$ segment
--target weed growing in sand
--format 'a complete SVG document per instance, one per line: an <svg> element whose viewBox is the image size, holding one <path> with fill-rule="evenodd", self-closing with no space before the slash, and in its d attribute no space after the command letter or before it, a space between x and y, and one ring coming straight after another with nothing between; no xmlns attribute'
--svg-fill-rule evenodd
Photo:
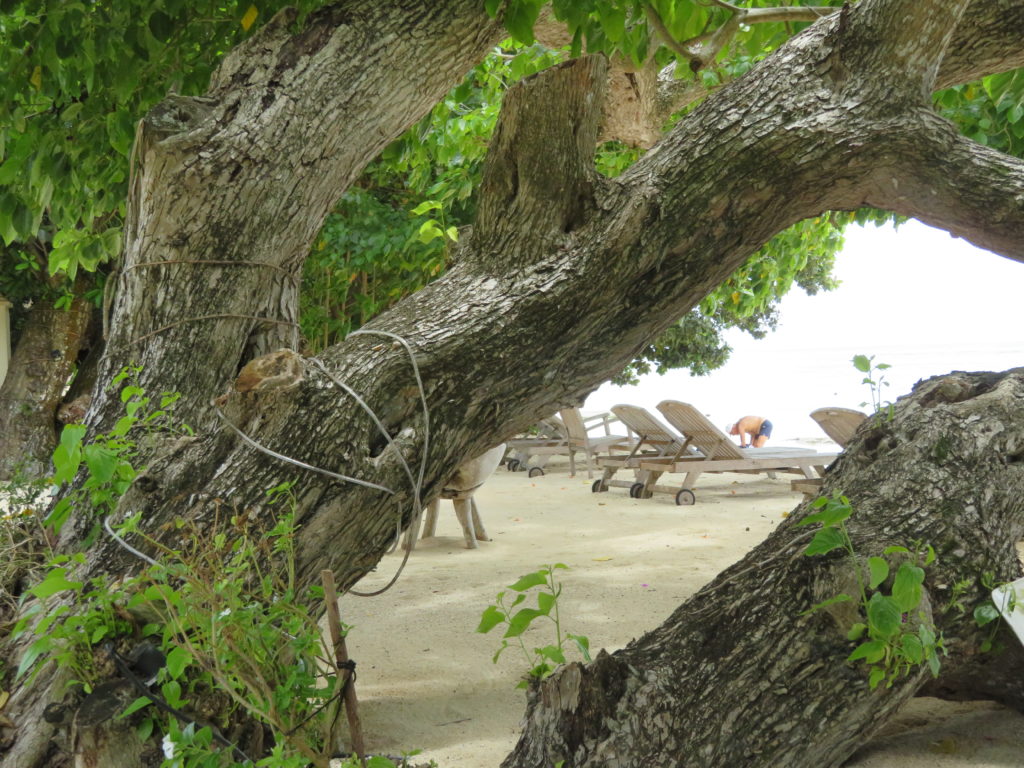
<svg viewBox="0 0 1024 768"><path fill-rule="evenodd" d="M540 680L551 674L558 664L566 663L565 649L570 643L575 645L585 661L591 661L588 637L565 632L563 637L558 607L562 586L555 577L555 570L568 568L565 564L557 563L525 575L507 588L516 594L506 605L506 591L498 592L494 603L484 610L476 632L487 633L499 625L506 625L501 645L492 660L495 664L504 650L512 645L511 639L519 646L530 668L526 676L517 687L526 688L531 680ZM546 619L554 625L554 643L528 650L522 636L536 619ZM514 610L528 599L527 591L535 587L541 587L536 593L537 608L524 607Z"/></svg>
<svg viewBox="0 0 1024 768"><path fill-rule="evenodd" d="M864 407L870 404L875 414L885 410L888 419L892 420L894 407L892 403L881 399L881 392L883 387L888 387L889 383L885 379L884 371L891 367L888 363L874 363L874 356L855 355L851 362L858 371L866 374L861 383L869 386L871 402L862 402L859 406Z"/></svg>
<svg viewBox="0 0 1024 768"><path fill-rule="evenodd" d="M848 661L862 660L869 665L869 684L872 689L884 680L888 688L900 676L925 663L937 677L940 666L939 653L944 651L941 635L937 635L934 624L922 608L924 568L935 561L935 553L933 547L916 542L912 547L888 546L882 554L901 561L892 575L889 561L884 557L872 556L867 559L866 573L861 557L855 552L845 521L853 511L846 496L838 495L832 498L821 497L812 504L818 511L799 521L798 527L818 523L821 527L805 550L806 556L823 555L838 549L845 550L855 573L860 595L856 598L844 592L812 607L804 615L838 603L859 599L864 620L854 623L847 633L848 640L861 642L848 657ZM889 592L883 590L888 584Z"/></svg>

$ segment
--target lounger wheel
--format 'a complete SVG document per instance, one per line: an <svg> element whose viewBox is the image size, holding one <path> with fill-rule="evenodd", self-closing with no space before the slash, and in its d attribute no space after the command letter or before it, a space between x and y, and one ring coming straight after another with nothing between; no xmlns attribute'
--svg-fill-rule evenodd
<svg viewBox="0 0 1024 768"><path fill-rule="evenodd" d="M675 500L677 505L695 505L695 495L693 491L688 489L682 489L676 493Z"/></svg>
<svg viewBox="0 0 1024 768"><path fill-rule="evenodd" d="M641 498L642 491L645 484L637 482L630 486L629 493L630 498Z"/></svg>
<svg viewBox="0 0 1024 768"><path fill-rule="evenodd" d="M531 467L528 472L528 477L531 478L537 477L544 476L544 470L540 467Z"/></svg>
<svg viewBox="0 0 1024 768"><path fill-rule="evenodd" d="M520 461L516 459L510 459L506 465L508 471L513 472L517 471L518 466L520 465Z"/></svg>
<svg viewBox="0 0 1024 768"><path fill-rule="evenodd" d="M608 491L608 486L604 484L603 480L599 479L592 484L591 489L593 493L599 493Z"/></svg>

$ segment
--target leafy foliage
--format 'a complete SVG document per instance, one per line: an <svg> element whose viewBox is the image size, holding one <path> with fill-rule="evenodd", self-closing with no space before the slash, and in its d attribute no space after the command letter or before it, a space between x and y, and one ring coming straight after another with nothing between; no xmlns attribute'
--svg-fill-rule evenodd
<svg viewBox="0 0 1024 768"><path fill-rule="evenodd" d="M934 101L939 113L951 120L960 128L961 132L978 142L1017 157L1024 157L1024 68L985 77L978 83L967 84L944 90L935 95Z"/></svg>
<svg viewBox="0 0 1024 768"><path fill-rule="evenodd" d="M77 269L93 270L119 253L131 149L137 121L171 90L186 95L197 95L206 90L212 70L230 48L248 36L280 8L292 4L305 13L323 3L311 0L297 2L233 0L200 6L180 0L149 0L82 2L63 0L5 0L0 6L0 68L6 73L0 84L0 236L4 243L42 241L50 255L49 271L63 270L73 278Z"/></svg>
<svg viewBox="0 0 1024 768"><path fill-rule="evenodd" d="M522 576L513 584L507 587L514 593L510 602L506 605L506 591L498 592L494 603L485 609L476 631L480 633L487 633L499 626L506 626L501 645L492 660L496 663L505 649L514 644L508 641L513 638L522 652L530 668L526 676L517 687L526 688L531 680L540 680L550 675L559 664L564 664L567 660L565 652L570 643L576 647L584 660L590 662L589 641L587 637L566 632L562 633L559 611L559 600L562 590L561 583L555 578L555 571L569 567L561 563L556 563ZM547 620L553 624L554 643L528 650L522 636L536 620ZM537 599L537 608L525 607L514 610L528 600L528 591L537 587L541 588L535 595Z"/></svg>
<svg viewBox="0 0 1024 768"><path fill-rule="evenodd" d="M821 525L804 552L806 556L825 555L837 549L844 550L855 573L860 592L857 597L842 593L812 607L807 614L844 602L858 600L863 620L854 623L848 628L847 640L859 642L846 661L863 660L869 667L869 685L873 689L883 682L890 688L898 677L908 674L920 665L927 665L934 677L940 670L940 653L944 653L943 640L922 605L925 568L936 560L934 549L929 545L915 544L913 548L898 545L887 547L881 556L868 557L866 571L855 550L845 521L854 513L848 499L842 495L818 498L812 506L818 510L799 521L798 526ZM887 557L899 558L894 572Z"/></svg>
<svg viewBox="0 0 1024 768"><path fill-rule="evenodd" d="M857 371L866 374L861 383L869 387L871 402L862 402L859 407L871 406L875 415L884 410L889 419L893 418L894 406L891 402L882 400L882 390L890 385L885 376L884 371L890 368L890 364L874 362L875 356L855 355L851 361Z"/></svg>
<svg viewBox="0 0 1024 768"><path fill-rule="evenodd" d="M295 500L288 482L267 492L269 505L282 505L270 528L259 526L248 513L234 512L204 523L202 528L176 521L178 549L167 548L143 533L141 512L122 523L114 534L127 547L124 537L138 537L159 554L160 562L140 554L153 565L140 574L111 582L105 574L83 582L75 575L87 560L84 550L65 554L39 553L47 561L37 582L27 592L36 601L21 613L10 636L32 638L14 673L15 680L37 672L48 659L70 672L70 687L87 694L109 676L111 661L147 646L158 661L152 670L151 695L140 696L119 715L131 719L141 740L162 734L168 767L185 768L221 767L230 754L223 736L194 712L215 711L228 723L240 712L267 725L274 732L274 748L258 763L269 768L296 768L326 764L334 743L335 706L341 691L341 670L322 659L333 658L309 605L324 600L322 587L299 588L295 562ZM165 395L156 409L134 379L139 370L129 367L110 384L120 387L126 413L111 432L86 441L84 426L68 425L55 452L53 484L78 483L44 522L58 532L72 510L84 516L106 517L137 473L135 436L159 430L181 431L170 416L177 395ZM152 706L154 696L178 714Z"/></svg>

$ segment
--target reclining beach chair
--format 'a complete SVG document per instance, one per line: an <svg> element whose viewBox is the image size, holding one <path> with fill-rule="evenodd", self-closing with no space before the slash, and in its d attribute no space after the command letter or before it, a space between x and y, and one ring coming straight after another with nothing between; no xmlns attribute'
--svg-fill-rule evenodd
<svg viewBox="0 0 1024 768"><path fill-rule="evenodd" d="M837 407L818 408L810 413L811 418L815 420L822 429L835 443L844 448L860 426L867 418L866 414L856 410Z"/></svg>
<svg viewBox="0 0 1024 768"><path fill-rule="evenodd" d="M618 420L606 413L585 418L577 407L559 410L559 417L567 437L563 444L532 448L532 454L541 457L527 472L530 478L544 475L543 468L549 458L554 455L568 456L570 465L570 476L574 477L576 472L575 453L583 453L586 461L588 478L593 478L593 461L602 453L612 454L629 452L634 442L630 436L610 434L610 423ZM603 427L605 434L596 436L590 435L590 428ZM587 421L596 426L588 427Z"/></svg>
<svg viewBox="0 0 1024 768"><path fill-rule="evenodd" d="M737 472L748 473L787 472L800 474L806 478L817 478L836 457L837 453L820 453L810 449L796 448L740 448L698 410L690 404L669 400L659 403L657 408L670 424L684 435L689 445L699 450L699 456L687 455L674 462L641 460L640 469L645 471L643 485L635 496L648 499L655 493L674 494L677 505L693 505L697 499L692 489L701 473ZM657 481L664 472L686 474L682 486L658 486Z"/></svg>
<svg viewBox="0 0 1024 768"><path fill-rule="evenodd" d="M683 457L693 453L686 438L678 434L645 409L637 406L620 404L612 407L611 412L635 435L634 442L628 455L597 458L597 464L603 471L602 477L592 484L592 492L605 492L611 487L629 487L631 497L636 497L643 487L649 470L641 468L642 461L654 465L660 462L671 464ZM621 469L632 469L635 476L632 481L612 479Z"/></svg>
<svg viewBox="0 0 1024 768"><path fill-rule="evenodd" d="M503 462L509 471L527 471L531 460L535 456L543 456L535 466L542 466L551 454L544 452L554 449L568 450L568 437L564 425L556 414L541 420L530 429L530 436L516 437L506 442L508 453Z"/></svg>

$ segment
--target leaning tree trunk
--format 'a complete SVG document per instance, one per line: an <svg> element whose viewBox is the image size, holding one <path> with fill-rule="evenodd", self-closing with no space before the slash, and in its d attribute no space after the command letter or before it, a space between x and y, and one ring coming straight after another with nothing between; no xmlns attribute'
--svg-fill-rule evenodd
<svg viewBox="0 0 1024 768"><path fill-rule="evenodd" d="M570 664L530 691L525 731L503 768L545 768L561 760L575 768L606 766L658 766L827 768L840 765L930 677L924 665L887 686L869 687L865 663L846 660L858 643L846 638L854 622L866 620L854 602L807 614L809 608L840 593L856 593L857 569L892 545L935 547L939 559L926 569L923 606L947 647L935 693L991 698L1024 710L1024 648L1007 631L1005 652L982 654L979 648L988 631L975 628L971 608L986 598L983 573L1001 584L1022 575L1015 545L1024 533L1024 368L1004 374L954 374L922 383L898 402L892 420L880 413L865 424L825 476L823 495L846 494L855 510L848 526L858 559L855 564L845 553L822 556L803 555L814 530L798 525L811 510L806 502L764 542L675 611L666 623L612 655L603 654L590 665ZM888 555L894 570L902 555Z"/></svg>
<svg viewBox="0 0 1024 768"><path fill-rule="evenodd" d="M330 203L374 151L430 104L499 34L476 2L346 4L315 15L308 31L290 39L283 23L274 24L225 64L208 99L170 100L140 127L125 250L106 373L134 359L144 365L144 387L183 391L196 436L174 442L138 477L114 516L141 513L141 528L156 538L174 536L176 516L203 525L229 505L259 524L276 517L263 491L297 477L298 573L305 585L327 567L348 587L377 563L394 535L437 491L455 466L560 405L575 403L627 363L637 349L690 308L776 232L807 216L868 203L910 213L1020 259L1024 232L1024 164L964 140L928 108L928 89L985 73L994 63L1021 64L1021 20L995 0L970 4L973 15L956 25L967 2L867 0L808 29L742 80L712 95L636 166L612 182L595 176L591 160L606 79L605 60L592 56L540 74L508 92L480 194L478 219L448 274L374 322L374 335L354 336L311 361L287 351L261 356L237 372L249 355L288 341L295 287L289 281ZM44 673L32 693L18 689L4 713L29 727L3 764L23 768L46 764L39 749L57 729L42 721L42 705L61 694ZM140 562L102 536L90 547L78 578L133 571ZM354 483L285 462L239 438L234 428L275 453L362 481ZM63 543L73 548L87 537L93 521L80 514L64 527ZM117 417L118 397L100 394L90 418L99 427ZM769 595L747 605L768 626L778 622ZM385 435L344 387L359 393L378 416ZM936 156L958 165L940 176L929 173ZM862 707L889 706L880 694ZM870 729L874 714L850 727ZM422 489L412 488L422 467Z"/></svg>
<svg viewBox="0 0 1024 768"><path fill-rule="evenodd" d="M7 375L0 387L0 480L9 480L17 476L35 480L47 474L57 437L58 411L85 337L91 316L91 305L79 295L67 309L57 309L45 302L38 302L30 309L25 326L13 351Z"/></svg>

